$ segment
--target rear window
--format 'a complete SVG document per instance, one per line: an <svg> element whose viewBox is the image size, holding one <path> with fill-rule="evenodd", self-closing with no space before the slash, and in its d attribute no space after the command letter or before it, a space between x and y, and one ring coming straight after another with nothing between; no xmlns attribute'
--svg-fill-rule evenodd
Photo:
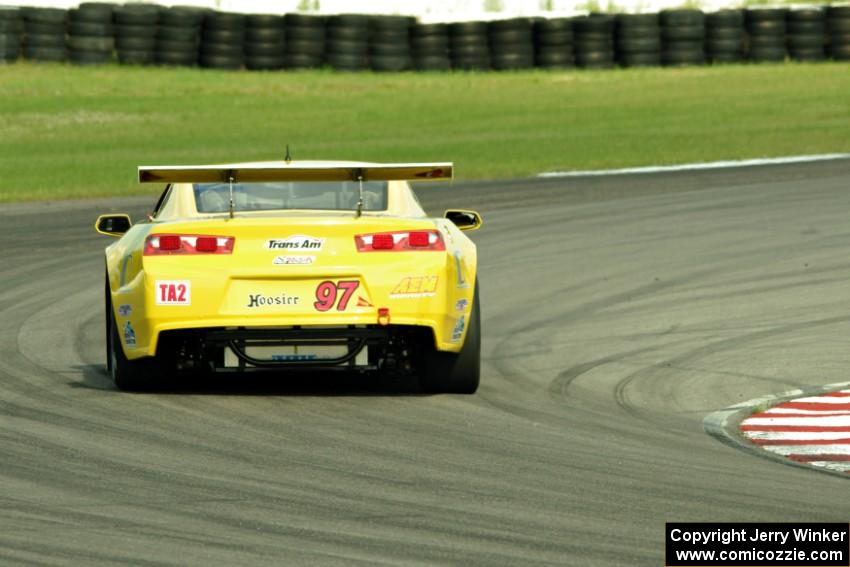
<svg viewBox="0 0 850 567"><path fill-rule="evenodd" d="M301 209L328 210L356 210L359 195L358 182L277 182L273 183L233 183L234 211L259 211ZM196 207L199 213L217 213L229 211L230 187L229 183L200 183L193 185ZM363 211L382 211L387 209L387 182L363 182Z"/></svg>

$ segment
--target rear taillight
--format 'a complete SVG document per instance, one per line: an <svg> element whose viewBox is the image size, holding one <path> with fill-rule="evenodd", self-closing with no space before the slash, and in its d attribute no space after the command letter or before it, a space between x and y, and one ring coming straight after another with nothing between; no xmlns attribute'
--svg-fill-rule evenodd
<svg viewBox="0 0 850 567"><path fill-rule="evenodd" d="M235 243L235 237L198 235L152 234L145 239L144 255L169 255L202 254L231 254Z"/></svg>
<svg viewBox="0 0 850 567"><path fill-rule="evenodd" d="M441 234L435 230L424 230L420 231L404 231L355 235L355 242L358 252L385 251L444 251L445 247Z"/></svg>

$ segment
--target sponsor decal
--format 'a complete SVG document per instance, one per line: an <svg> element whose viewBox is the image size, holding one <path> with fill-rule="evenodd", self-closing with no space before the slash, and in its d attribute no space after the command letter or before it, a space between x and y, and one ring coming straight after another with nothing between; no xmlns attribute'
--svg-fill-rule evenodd
<svg viewBox="0 0 850 567"><path fill-rule="evenodd" d="M275 355L272 355L272 360L275 361L285 362L296 361L309 361L318 359L317 355L313 354L279 354Z"/></svg>
<svg viewBox="0 0 850 567"><path fill-rule="evenodd" d="M344 311L346 308L352 296L359 287L360 283L358 280L347 280L333 281L327 280L322 282L317 286L315 294L316 300L313 304L315 309L320 312L327 312L335 307L337 311Z"/></svg>
<svg viewBox="0 0 850 567"><path fill-rule="evenodd" d="M411 277L406 277L401 280L390 293L390 298L404 298L429 297L435 295L438 282L438 276L415 276Z"/></svg>
<svg viewBox="0 0 850 567"><path fill-rule="evenodd" d="M250 308L279 306L290 305L297 305L300 300L300 296L292 296L285 293L281 293L277 295L249 294L247 307Z"/></svg>
<svg viewBox="0 0 850 567"><path fill-rule="evenodd" d="M118 307L118 312L119 316L123 317L127 317L131 315L132 313L132 308L131 306L127 304L123 304Z"/></svg>
<svg viewBox="0 0 850 567"><path fill-rule="evenodd" d="M461 315L456 324L453 330L452 335L452 339L451 337L452 342L457 342L461 339L465 326L465 316Z"/></svg>
<svg viewBox="0 0 850 567"><path fill-rule="evenodd" d="M155 303L158 305L191 305L191 281L162 280L155 281Z"/></svg>
<svg viewBox="0 0 850 567"><path fill-rule="evenodd" d="M124 326L124 339L126 346L131 347L136 347L136 337L134 329L131 323L127 321Z"/></svg>
<svg viewBox="0 0 850 567"><path fill-rule="evenodd" d="M365 299L361 296L358 296L357 303L357 307L375 307L369 301Z"/></svg>
<svg viewBox="0 0 850 567"><path fill-rule="evenodd" d="M276 256L273 261L273 265L307 265L312 264L315 260L315 256L302 256Z"/></svg>
<svg viewBox="0 0 850 567"><path fill-rule="evenodd" d="M457 312L464 312L469 304L469 301L466 299L461 299L456 302L455 308Z"/></svg>
<svg viewBox="0 0 850 567"><path fill-rule="evenodd" d="M266 248L270 250L303 251L308 251L312 252L321 250L325 239L302 235L294 235L284 239L271 239L267 241Z"/></svg>

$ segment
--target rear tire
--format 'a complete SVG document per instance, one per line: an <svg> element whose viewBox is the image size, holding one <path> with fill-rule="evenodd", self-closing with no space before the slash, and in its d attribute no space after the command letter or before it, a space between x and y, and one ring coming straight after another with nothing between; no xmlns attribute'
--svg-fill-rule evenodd
<svg viewBox="0 0 850 567"><path fill-rule="evenodd" d="M432 345L425 356L423 372L420 378L420 386L423 391L435 393L451 393L474 394L478 388L480 381L480 359L481 329L478 286L476 281L473 304L468 320L468 328L464 343L459 353L439 352Z"/></svg>
<svg viewBox="0 0 850 567"><path fill-rule="evenodd" d="M155 375L153 369L152 360L146 358L138 360L128 360L124 353L119 336L111 302L107 299L106 305L107 333L107 369L116 387L123 391L142 391L148 389L152 386L151 375Z"/></svg>

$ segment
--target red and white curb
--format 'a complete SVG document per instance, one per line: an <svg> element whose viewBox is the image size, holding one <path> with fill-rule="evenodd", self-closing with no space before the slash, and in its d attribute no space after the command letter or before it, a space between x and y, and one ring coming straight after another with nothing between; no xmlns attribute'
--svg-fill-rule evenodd
<svg viewBox="0 0 850 567"><path fill-rule="evenodd" d="M768 396L740 403L708 415L702 420L705 431L724 443L760 456L799 466L813 467L824 472L846 476L850 471L850 382L828 384L814 391L793 390L776 396Z"/></svg>
<svg viewBox="0 0 850 567"><path fill-rule="evenodd" d="M797 462L841 472L850 472L850 389L813 396L802 397L781 403L767 410L752 415L741 422L739 431L754 444L768 451Z"/></svg>

